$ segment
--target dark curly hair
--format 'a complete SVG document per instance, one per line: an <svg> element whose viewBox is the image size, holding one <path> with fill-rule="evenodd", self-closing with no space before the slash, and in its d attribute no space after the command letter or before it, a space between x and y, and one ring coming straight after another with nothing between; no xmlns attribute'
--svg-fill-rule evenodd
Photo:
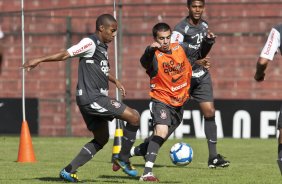
<svg viewBox="0 0 282 184"><path fill-rule="evenodd" d="M205 4L205 0L187 0L187 7L191 6L192 2L195 1L199 1L203 2L204 6Z"/></svg>

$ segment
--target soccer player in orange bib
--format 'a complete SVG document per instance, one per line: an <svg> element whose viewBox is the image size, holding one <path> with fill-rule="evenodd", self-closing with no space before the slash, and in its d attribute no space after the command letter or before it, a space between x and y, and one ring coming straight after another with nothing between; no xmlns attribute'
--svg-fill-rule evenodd
<svg viewBox="0 0 282 184"><path fill-rule="evenodd" d="M146 141L135 148L133 148L131 152L144 152L141 155L145 156L145 168L143 174L140 178L140 181L159 181L157 177L155 177L152 171L159 149L167 139L179 125L183 118L183 105L189 97L189 91L192 72L192 68L188 59L186 51L187 44L170 43L171 29L169 25L165 23L158 23L152 29L154 41L151 45L146 48L145 52L141 58L140 61L150 78L150 85L151 89L149 93L151 97L150 105L153 127L153 134ZM137 154L131 153L132 156Z"/></svg>

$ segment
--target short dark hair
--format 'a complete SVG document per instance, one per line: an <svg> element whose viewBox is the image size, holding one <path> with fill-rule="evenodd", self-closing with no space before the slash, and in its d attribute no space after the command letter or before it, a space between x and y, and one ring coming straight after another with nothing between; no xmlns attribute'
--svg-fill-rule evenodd
<svg viewBox="0 0 282 184"><path fill-rule="evenodd" d="M199 1L203 2L204 6L205 4L205 0L187 0L187 7L191 6L192 2L195 1Z"/></svg>
<svg viewBox="0 0 282 184"><path fill-rule="evenodd" d="M115 18L110 14L103 14L99 16L96 21L96 30L99 30L99 27L102 25L108 25L110 21L111 22L117 22Z"/></svg>
<svg viewBox="0 0 282 184"><path fill-rule="evenodd" d="M157 33L160 31L166 31L170 30L171 32L171 29L169 25L165 23L158 23L153 27L152 31L154 39L155 38L157 37Z"/></svg>

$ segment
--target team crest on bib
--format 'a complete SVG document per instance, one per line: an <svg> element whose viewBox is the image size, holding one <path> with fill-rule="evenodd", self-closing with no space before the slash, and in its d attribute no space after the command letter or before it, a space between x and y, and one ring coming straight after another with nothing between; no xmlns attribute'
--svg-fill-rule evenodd
<svg viewBox="0 0 282 184"><path fill-rule="evenodd" d="M160 112L160 118L163 119L167 119L167 114L165 110L163 109L161 109Z"/></svg>
<svg viewBox="0 0 282 184"><path fill-rule="evenodd" d="M111 104L116 108L119 108L121 106L120 102L113 100L111 100Z"/></svg>

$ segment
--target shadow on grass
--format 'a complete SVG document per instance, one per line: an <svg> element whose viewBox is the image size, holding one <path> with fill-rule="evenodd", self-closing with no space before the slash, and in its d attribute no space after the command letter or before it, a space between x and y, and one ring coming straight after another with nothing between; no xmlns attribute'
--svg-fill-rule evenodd
<svg viewBox="0 0 282 184"><path fill-rule="evenodd" d="M107 181L104 182L111 183L124 183L124 181L117 181L120 180L137 181L139 181L139 177L135 177L123 176L119 176L105 175L101 175L97 178L106 179L107 179ZM179 181L162 181L158 183L172 183L170 184L177 183L183 183ZM108 181L111 180L113 181Z"/></svg>
<svg viewBox="0 0 282 184"><path fill-rule="evenodd" d="M40 178L35 178L35 179L45 182L60 182L65 183L67 182L57 177L42 177ZM94 182L99 182L99 180L82 180L78 183L87 183L91 182L96 183Z"/></svg>
<svg viewBox="0 0 282 184"><path fill-rule="evenodd" d="M101 182L112 183L124 183L124 181L120 181L120 180L137 181L138 181L139 177L120 176L104 175L102 175L98 177L99 179L94 180L80 180L79 184L80 183L86 183L93 182L97 183ZM34 179L46 182L61 182L65 183L65 181L57 177L39 177L41 178L36 178ZM106 179L108 180L98 180L100 179Z"/></svg>
<svg viewBox="0 0 282 184"><path fill-rule="evenodd" d="M138 181L139 179L139 177L122 176L121 176L105 175L102 175L98 176L98 178L105 179L115 180L116 181L112 181L110 182L123 183L123 181L117 181L119 180L123 179L122 180L134 181Z"/></svg>
<svg viewBox="0 0 282 184"><path fill-rule="evenodd" d="M120 176L102 175L98 177L100 179L86 180L80 180L79 184L80 183L97 183L101 182L106 183L124 183L125 179L126 180L130 183L130 181L138 181L139 177L136 177ZM41 177L39 178L34 178L37 180L44 182L60 182L65 183L67 182L57 177Z"/></svg>
<svg viewBox="0 0 282 184"><path fill-rule="evenodd" d="M168 165L164 165L156 164L155 163L154 168L163 168L161 167L172 168L185 169L189 169L189 168L190 167L190 169L201 169L201 170L204 169L211 169L207 167L206 168L200 167L196 167L192 166L192 167L189 166L184 166ZM144 168L144 164L133 164L135 167L140 168Z"/></svg>
<svg viewBox="0 0 282 184"><path fill-rule="evenodd" d="M60 181L65 182L63 180L58 177L42 177L38 178L34 178L41 181L54 181L59 182Z"/></svg>
<svg viewBox="0 0 282 184"><path fill-rule="evenodd" d="M176 167L173 165L164 165L156 164L155 163L154 168L157 167L155 168L168 167ZM144 164L135 164L133 163L134 166L139 168L140 166L140 168L144 168Z"/></svg>

